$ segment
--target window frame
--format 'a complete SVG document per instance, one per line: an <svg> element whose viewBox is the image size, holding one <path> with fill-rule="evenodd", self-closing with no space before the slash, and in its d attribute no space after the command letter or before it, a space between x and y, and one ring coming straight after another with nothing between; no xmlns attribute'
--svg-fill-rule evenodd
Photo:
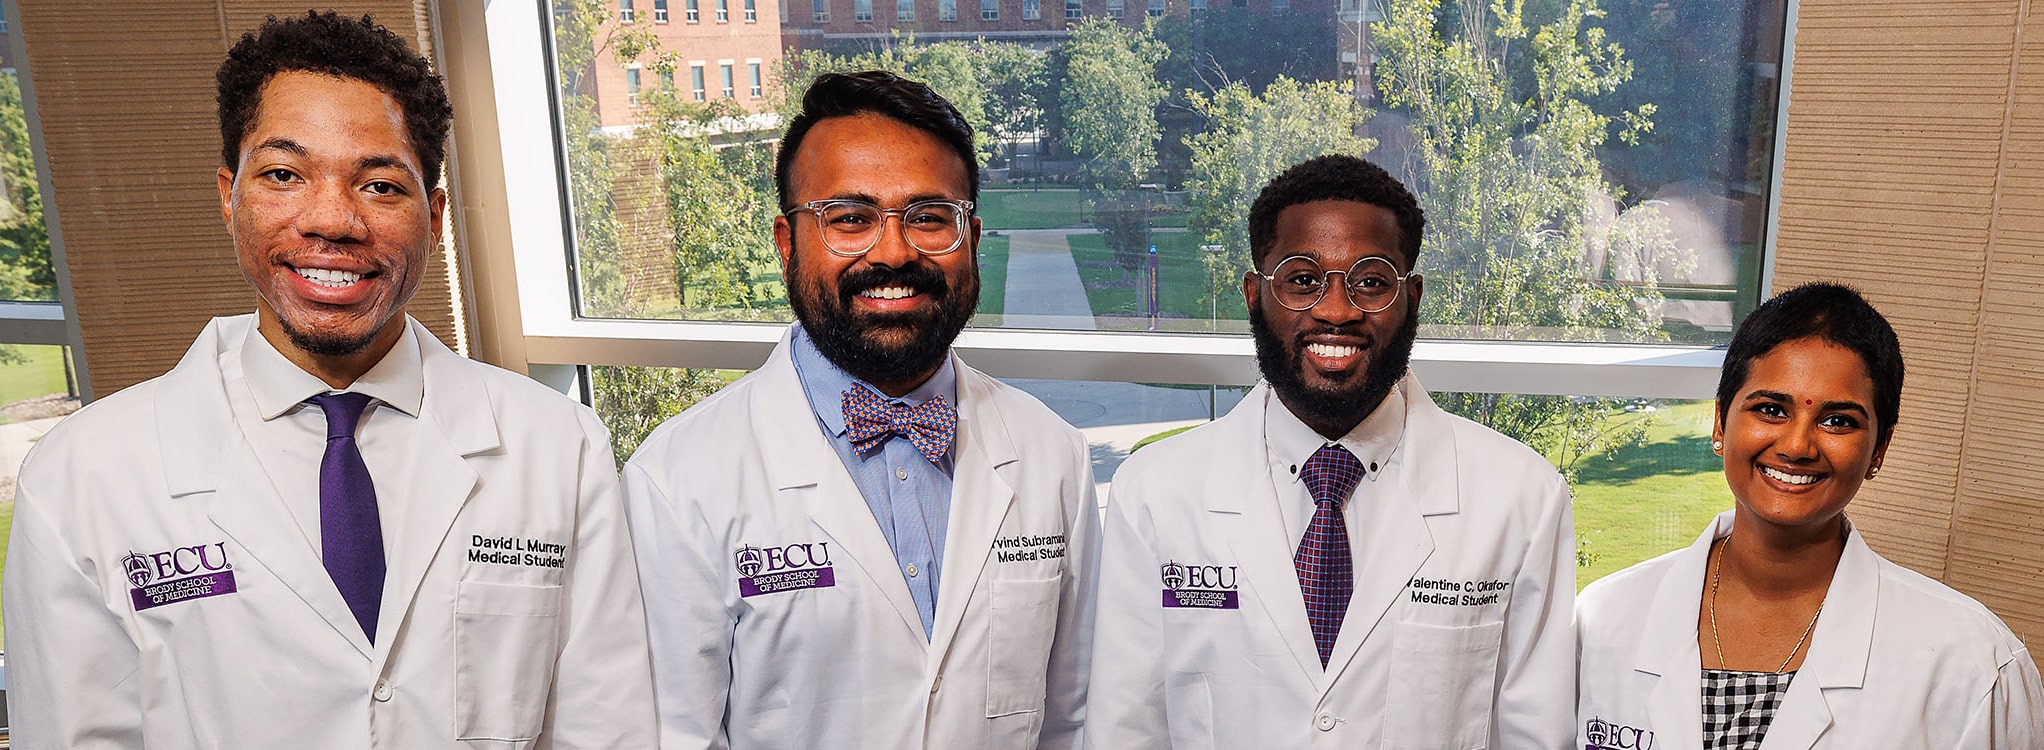
<svg viewBox="0 0 2044 750"><path fill-rule="evenodd" d="M750 369L759 367L787 329L783 323L587 319L576 313L559 147L545 25L548 15L514 3L442 0L461 9L457 16L485 19L486 43L449 45L446 54L474 64L446 65L456 89L486 88L496 116L470 116L455 126L456 146L485 156L461 160L462 188L503 197L475 203L488 208L466 213L461 231L478 284L491 289L477 295L478 350L487 361L525 371L566 391L580 365L610 365ZM1434 391L1684 399L1709 399L1714 393L1724 350L1718 347L1423 339L1415 346L1412 369ZM1253 343L1245 336L969 328L956 342L958 352L977 367L999 377L1245 385L1257 379ZM1760 288L1772 289L1785 137L1798 4L1790 0L1785 25L1770 195L1760 263ZM753 115L755 127L777 128L772 115Z"/></svg>

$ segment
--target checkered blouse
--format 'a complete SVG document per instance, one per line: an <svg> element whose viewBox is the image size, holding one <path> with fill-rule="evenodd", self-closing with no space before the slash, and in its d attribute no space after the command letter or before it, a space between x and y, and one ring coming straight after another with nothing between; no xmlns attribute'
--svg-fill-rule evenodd
<svg viewBox="0 0 2044 750"><path fill-rule="evenodd" d="M1702 706L1704 750L1758 750L1796 672L1779 673L1704 669L1702 673Z"/></svg>

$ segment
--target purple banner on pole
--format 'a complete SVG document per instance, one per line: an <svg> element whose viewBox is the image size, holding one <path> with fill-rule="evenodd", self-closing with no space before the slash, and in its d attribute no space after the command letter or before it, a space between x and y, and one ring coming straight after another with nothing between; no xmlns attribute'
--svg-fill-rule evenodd
<svg viewBox="0 0 2044 750"><path fill-rule="evenodd" d="M1237 591L1222 590L1165 589L1162 592L1162 607L1170 608L1240 609Z"/></svg>
<svg viewBox="0 0 2044 750"><path fill-rule="evenodd" d="M794 590L834 587L834 570L831 566L783 571L755 576L742 576L738 579L741 598Z"/></svg>
<svg viewBox="0 0 2044 750"><path fill-rule="evenodd" d="M131 598L136 612L178 602L234 593L238 590L233 571L227 570L207 574L157 583L137 588L131 588Z"/></svg>

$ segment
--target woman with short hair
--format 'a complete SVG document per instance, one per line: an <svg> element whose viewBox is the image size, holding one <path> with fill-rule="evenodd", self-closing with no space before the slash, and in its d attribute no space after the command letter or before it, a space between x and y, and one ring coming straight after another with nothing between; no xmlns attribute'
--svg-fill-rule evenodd
<svg viewBox="0 0 2044 750"><path fill-rule="evenodd" d="M1887 561L1870 550L1844 511L1862 484L1878 474L1897 421L1904 369L1898 340L1885 319L1852 290L1829 283L1793 288L1760 306L1738 328L1725 356L1711 441L1736 502L1691 546L1627 568L1586 587L1578 602L1580 747L1638 750L1775 750L1782 748L1991 748L2021 750L2044 748L2044 687L2024 645L1990 610L1948 586Z"/></svg>

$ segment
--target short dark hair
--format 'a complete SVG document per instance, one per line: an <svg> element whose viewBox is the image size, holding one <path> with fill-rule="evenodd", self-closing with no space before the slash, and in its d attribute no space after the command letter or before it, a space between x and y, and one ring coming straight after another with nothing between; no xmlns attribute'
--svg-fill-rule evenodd
<svg viewBox="0 0 2044 750"><path fill-rule="evenodd" d="M271 15L257 30L242 35L216 73L218 114L221 130L223 163L230 171L238 170L239 152L260 108L262 87L279 72L301 71L363 81L388 94L402 109L408 136L429 188L438 186L453 112L442 79L432 71L430 64L393 32L375 23L370 15L351 20L332 12L308 11L307 15L281 19Z"/></svg>
<svg viewBox="0 0 2044 750"><path fill-rule="evenodd" d="M1268 183L1252 204L1248 219L1251 260L1259 269L1275 238L1277 222L1282 210L1290 206L1326 200L1342 200L1374 205L1391 212L1396 218L1400 232L1400 243L1409 271L1416 265L1425 224L1424 213L1406 187L1382 168L1362 158L1338 153L1312 158L1291 167Z"/></svg>
<svg viewBox="0 0 2044 750"><path fill-rule="evenodd" d="M1717 420L1722 426L1733 400L1748 378L1752 362L1786 342L1813 337L1850 350L1861 358L1873 383L1875 392L1874 417L1879 429L1879 440L1884 444L1897 424L1905 371L1899 339L1887 320L1853 289L1833 283L1809 283L1786 291L1758 306L1737 328L1726 352L1717 391Z"/></svg>
<svg viewBox="0 0 2044 750"><path fill-rule="evenodd" d="M967 175L969 198L977 202L979 190L979 166L973 143L973 130L956 108L924 83L909 80L887 71L872 70L852 73L829 73L818 77L804 93L801 112L792 119L783 137L777 157L775 177L781 208L792 209L790 191L792 161L810 129L824 119L870 114L888 117L930 134L952 149L964 163Z"/></svg>

